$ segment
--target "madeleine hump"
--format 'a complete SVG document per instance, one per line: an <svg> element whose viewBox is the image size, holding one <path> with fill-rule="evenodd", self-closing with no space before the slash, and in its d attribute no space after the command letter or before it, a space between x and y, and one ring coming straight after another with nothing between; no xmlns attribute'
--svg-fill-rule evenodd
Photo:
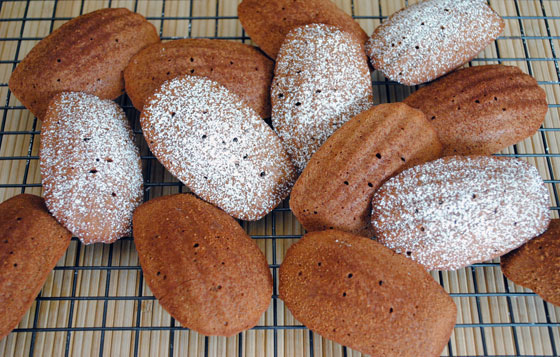
<svg viewBox="0 0 560 357"><path fill-rule="evenodd" d="M252 41L256 43L269 57L275 59L286 35L293 28L309 24L320 23L335 26L346 32L356 40L362 47L368 38L367 34L351 16L339 8L331 0L243 0L238 6L238 12L239 20Z"/></svg>
<svg viewBox="0 0 560 357"><path fill-rule="evenodd" d="M26 194L20 194L0 204L0 340L9 334L19 323L31 306L42 288L48 276L58 261L64 254L70 243L72 234L58 223L49 213L43 199L37 196Z"/></svg>
<svg viewBox="0 0 560 357"><path fill-rule="evenodd" d="M434 357L439 356L449 339L456 321L457 309L452 299L421 265L407 259L371 239L336 230L310 232L289 248L279 271L279 295L296 319L315 332L329 339L358 351L375 356Z"/></svg>
<svg viewBox="0 0 560 357"><path fill-rule="evenodd" d="M85 244L98 243L111 243L118 239L131 233L131 227L133 211L141 203L143 196L143 177L139 151L134 142L133 134L128 121L122 109L111 100L102 100L93 95L75 92L64 92L55 95L47 111L41 133L40 164L45 200L50 211L60 223L68 229Z"/></svg>
<svg viewBox="0 0 560 357"><path fill-rule="evenodd" d="M429 270L454 270L498 257L518 247L546 230L550 220L549 206L550 200L548 191L537 169L526 162L519 159L484 156L450 156L413 167L388 180L374 195L372 203L372 224L378 241L397 252L422 264Z"/></svg>
<svg viewBox="0 0 560 357"><path fill-rule="evenodd" d="M115 99L124 93L125 89L123 71L132 57L143 48L160 40L156 28L142 16L123 8L111 8L98 10L75 18L64 24L38 43L19 64L10 77L9 86L17 99L36 116L42 120L52 97L59 92L84 92L95 95L103 99Z"/></svg>
<svg viewBox="0 0 560 357"><path fill-rule="evenodd" d="M518 67L499 65L482 65L458 70L418 90L405 99L405 103L424 112L436 129L440 140L444 146L444 155L471 155L476 154L487 155L492 154L535 134L543 122L548 109L545 92L534 78L524 73Z"/></svg>
<svg viewBox="0 0 560 357"><path fill-rule="evenodd" d="M398 11L377 27L366 45L366 50L374 68L380 70L387 78L409 86L421 84L435 79L455 69L468 62L499 36L505 26L504 20L488 6L487 0L427 0Z"/></svg>
<svg viewBox="0 0 560 357"><path fill-rule="evenodd" d="M236 95L223 86L207 78L189 75L184 75L166 82L148 99L140 118L143 133L152 152L165 167L199 197L219 207L234 217L245 220L258 220L271 211L289 194L295 180L295 170L276 133L245 103Z"/></svg>
<svg viewBox="0 0 560 357"><path fill-rule="evenodd" d="M189 194L177 194L156 198L141 205L134 213L134 239L143 273L149 287L162 306L167 311L184 326L206 335L231 336L255 326L270 303L272 292L272 279L266 258L255 242L234 219L221 210Z"/></svg>
<svg viewBox="0 0 560 357"><path fill-rule="evenodd" d="M126 91L136 109L141 111L148 97L166 81L180 75L189 74L206 77L219 83L237 95L256 111L263 118L270 118L270 88L273 74L274 62L269 59L256 48L252 46L232 41L209 39L183 39L154 44L144 49L134 56L124 71Z"/></svg>
<svg viewBox="0 0 560 357"><path fill-rule="evenodd" d="M516 284L523 286L532 290L545 300L555 305L560 306L560 276L558 272L560 268L560 219L553 219L550 223L548 230L538 237L531 240L519 248L505 255L501 259L501 269L505 276Z"/></svg>
<svg viewBox="0 0 560 357"><path fill-rule="evenodd" d="M272 116L272 124L282 141L298 172L302 171L313 154L327 139L334 132L354 116L363 111L370 108L373 104L372 83L366 57L359 43L347 33L335 27L321 24L314 24L295 28L288 33L278 55L271 92Z"/></svg>
<svg viewBox="0 0 560 357"><path fill-rule="evenodd" d="M371 200L374 193L386 179L409 167L439 158L441 154L441 146L434 128L423 113L402 103L378 105L357 115L335 132L319 149L313 156L295 184L291 194L290 207L292 211L307 231L336 229L366 236L372 236L371 221Z"/></svg>

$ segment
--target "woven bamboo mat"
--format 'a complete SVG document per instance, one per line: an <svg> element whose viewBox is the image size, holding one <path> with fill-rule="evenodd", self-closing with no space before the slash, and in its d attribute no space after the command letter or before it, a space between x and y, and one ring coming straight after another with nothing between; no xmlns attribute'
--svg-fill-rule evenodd
<svg viewBox="0 0 560 357"><path fill-rule="evenodd" d="M41 293L16 330L0 342L0 356L337 356L357 356L361 355L312 333L293 318L275 292L269 308L256 328L230 338L205 337L182 327L162 309L143 280L132 238L128 236L114 244L84 246L73 240L68 251L50 275ZM14 67L38 41L70 18L104 7L125 7L143 14L157 27L164 40L188 37L214 37L249 42L236 17L237 0L133 1L28 1L0 1L0 202L22 192L41 194L38 155L40 124L8 91L7 82ZM446 349L441 354L445 356L557 356L560 350L560 310L504 278L497 260L452 272L432 273L452 296L458 307L457 325ZM506 30L495 44L490 45L471 64L501 63L518 66L535 77L546 91L550 107L544 125L536 135L501 153L521 157L538 167L549 188L553 215L558 218L558 187L560 172L560 73L558 61L560 57L560 2L543 0L490 0L491 5L506 21ZM244 223L247 232L254 237L265 254L276 282L278 269L286 250L303 232L285 203L260 222ZM138 116L126 97L118 100L132 120L143 155L146 199L185 190L182 186L151 157L139 131ZM338 6L355 16L369 35L385 17L407 4L404 0L335 0ZM387 82L379 73L374 73L374 89L377 102L399 102L414 89Z"/></svg>

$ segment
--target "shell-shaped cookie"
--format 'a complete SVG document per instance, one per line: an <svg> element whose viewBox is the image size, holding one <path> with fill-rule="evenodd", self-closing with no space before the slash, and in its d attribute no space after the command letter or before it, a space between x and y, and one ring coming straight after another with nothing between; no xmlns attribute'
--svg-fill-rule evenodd
<svg viewBox="0 0 560 357"><path fill-rule="evenodd" d="M140 206L134 213L134 239L145 279L151 290L162 306L183 325L205 335L231 336L256 325L263 312L269 307L272 291L272 279L266 259L257 245L234 219L221 210L189 194L178 194L154 199Z"/></svg>
<svg viewBox="0 0 560 357"><path fill-rule="evenodd" d="M368 36L360 26L352 17L339 8L331 0L307 0L303 1L283 0L243 0L238 7L238 16L243 27L252 40L268 55L275 59L287 33L295 27L315 23L321 23L335 26L350 34L356 41L362 45L366 42Z"/></svg>
<svg viewBox="0 0 560 357"><path fill-rule="evenodd" d="M420 89L407 98L404 102L423 111L437 130L440 140L444 146L444 155L492 154L533 135L543 122L548 109L545 91L539 87L536 80L516 67L500 65L487 65L464 68L454 72L443 78Z"/></svg>
<svg viewBox="0 0 560 357"><path fill-rule="evenodd" d="M101 242L110 243L131 233L132 212L141 202L143 195L143 182L141 162L138 149L134 143L131 129L123 110L113 101L100 99L93 95L76 92L65 92L55 95L47 111L41 133L40 164L45 201L50 211L60 223L86 244Z"/></svg>
<svg viewBox="0 0 560 357"><path fill-rule="evenodd" d="M44 116L49 102L56 93L67 91L86 92L104 99L114 99L124 93L124 84L123 71L133 55L143 48L153 43L159 42L159 37L154 26L142 16L123 8L98 10L78 17L64 24L41 41L30 51L13 72L9 82L9 87L17 98L41 120Z"/></svg>
<svg viewBox="0 0 560 357"><path fill-rule="evenodd" d="M313 156L294 186L290 200L290 209L308 231L331 229L337 229L367 236L371 236L371 201L373 194L386 179L405 169L440 157L441 147L435 130L422 112L401 103L379 105L357 115L335 132Z"/></svg>
<svg viewBox="0 0 560 357"><path fill-rule="evenodd" d="M257 220L263 217L287 197L295 179L294 168L277 135L257 114L236 95L212 80L196 76L184 75L166 82L148 99L140 119L144 135L152 152L165 167L199 197L219 207L234 217L246 220Z"/></svg>
<svg viewBox="0 0 560 357"><path fill-rule="evenodd" d="M165 81L184 74L190 74L207 77L221 84L237 95L256 111L261 117L266 118L270 117L270 89L274 67L274 63L253 46L231 41L208 39L184 39L151 45L134 56L125 70L124 74L127 93L136 109L141 111L147 98Z"/></svg>
<svg viewBox="0 0 560 357"><path fill-rule="evenodd" d="M296 319L318 334L356 350L374 356L439 356L448 341L456 321L456 307L452 299L444 290L420 265L401 256L372 240L341 231L310 232L289 248L279 271L279 294Z"/></svg>
<svg viewBox="0 0 560 357"><path fill-rule="evenodd" d="M482 156L450 156L408 169L386 182L373 196L372 224L379 242L423 265L428 269L447 270L457 269L498 257L512 250L545 231L550 221L548 191L536 168L521 160L517 159Z"/></svg>
<svg viewBox="0 0 560 357"><path fill-rule="evenodd" d="M502 19L490 8L486 0L426 0L398 11L377 27L365 46L373 67L381 71L387 78L406 85L416 85L433 80L459 67L473 58L490 43L495 40L502 31L505 25Z"/></svg>
<svg viewBox="0 0 560 357"><path fill-rule="evenodd" d="M558 274L560 267L560 219L552 219L547 231L540 236L531 240L519 248L501 257L501 267L502 271L506 277L515 283L530 289L539 295L545 300L560 307L560 274Z"/></svg>
<svg viewBox="0 0 560 357"><path fill-rule="evenodd" d="M327 139L334 132L355 115L371 107L373 100L371 80L367 60L359 43L349 34L334 27L321 24L312 24L293 29L287 35L278 55L271 92L272 114L272 124L283 141L287 151L299 172L303 170L313 154Z"/></svg>
<svg viewBox="0 0 560 357"><path fill-rule="evenodd" d="M68 247L72 236L70 232L60 225L49 213L42 198L27 194L20 194L0 204L0 340L16 327L36 298L49 274Z"/></svg>

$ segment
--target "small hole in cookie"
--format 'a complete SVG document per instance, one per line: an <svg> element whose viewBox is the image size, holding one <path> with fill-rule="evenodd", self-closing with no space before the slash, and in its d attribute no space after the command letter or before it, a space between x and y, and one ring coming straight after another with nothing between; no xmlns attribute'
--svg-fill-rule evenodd
<svg viewBox="0 0 560 357"><path fill-rule="evenodd" d="M317 92L315 93L319 93L318 94L322 92L323 91L319 89L315 91Z"/></svg>
<svg viewBox="0 0 560 357"><path fill-rule="evenodd" d="M422 227L420 227L420 229L423 233L425 230L425 229L422 225Z"/></svg>
<svg viewBox="0 0 560 357"><path fill-rule="evenodd" d="M379 282L379 286L382 286L383 285L383 281L381 279Z"/></svg>
<svg viewBox="0 0 560 357"><path fill-rule="evenodd" d="M415 46L415 49L419 49L420 48L417 44L417 46Z"/></svg>
<svg viewBox="0 0 560 357"><path fill-rule="evenodd" d="M190 62L194 62L194 58L191 57L190 60Z"/></svg>
<svg viewBox="0 0 560 357"><path fill-rule="evenodd" d="M514 222L514 226L517 226L518 222Z"/></svg>
<svg viewBox="0 0 560 357"><path fill-rule="evenodd" d="M302 271L300 271L299 273L298 271L298 276L302 276Z"/></svg>
<svg viewBox="0 0 560 357"><path fill-rule="evenodd" d="M264 177L266 174L264 171L260 173L260 177Z"/></svg>
<svg viewBox="0 0 560 357"><path fill-rule="evenodd" d="M373 187L373 184L370 182L368 182L368 185L369 187Z"/></svg>
<svg viewBox="0 0 560 357"><path fill-rule="evenodd" d="M494 101L497 101L499 99L496 97L494 97Z"/></svg>
<svg viewBox="0 0 560 357"><path fill-rule="evenodd" d="M233 138L233 142L238 142L238 139L237 138Z"/></svg>
<svg viewBox="0 0 560 357"><path fill-rule="evenodd" d="M17 217L16 219L17 221L21 221L23 219L21 217Z"/></svg>
<svg viewBox="0 0 560 357"><path fill-rule="evenodd" d="M436 119L436 116L432 116L431 119L432 120Z"/></svg>
<svg viewBox="0 0 560 357"><path fill-rule="evenodd" d="M320 262L319 261L317 265L320 266L323 264Z"/></svg>
<svg viewBox="0 0 560 357"><path fill-rule="evenodd" d="M342 296L345 297L347 296L347 293L345 292L343 292Z"/></svg>
<svg viewBox="0 0 560 357"><path fill-rule="evenodd" d="M381 159L381 157L382 157L380 153L376 153L376 157L379 159Z"/></svg>
<svg viewBox="0 0 560 357"><path fill-rule="evenodd" d="M480 104L480 100L477 99L476 101L475 99L475 103Z"/></svg>
<svg viewBox="0 0 560 357"><path fill-rule="evenodd" d="M168 77L170 74L170 72L165 73L167 74Z"/></svg>
<svg viewBox="0 0 560 357"><path fill-rule="evenodd" d="M174 118L176 114L175 112L171 112L171 117Z"/></svg>
<svg viewBox="0 0 560 357"><path fill-rule="evenodd" d="M445 26L441 26L440 29L443 30L445 29Z"/></svg>
<svg viewBox="0 0 560 357"><path fill-rule="evenodd" d="M93 169L88 172L94 174L98 172L98 170L94 169Z"/></svg>
<svg viewBox="0 0 560 357"><path fill-rule="evenodd" d="M244 161L245 160L248 159L248 155L247 154L243 156Z"/></svg>
<svg viewBox="0 0 560 357"><path fill-rule="evenodd" d="M538 248L539 250L543 248L544 247L540 246ZM12 251L11 254L13 253Z"/></svg>
<svg viewBox="0 0 560 357"><path fill-rule="evenodd" d="M95 161L98 162L101 160L98 158L97 157Z"/></svg>
<svg viewBox="0 0 560 357"><path fill-rule="evenodd" d="M82 139L84 140L82 141L87 142L91 140L92 139L88 137Z"/></svg>
<svg viewBox="0 0 560 357"><path fill-rule="evenodd" d="M57 79L57 83L58 82L62 81L59 79L61 78Z"/></svg>
<svg viewBox="0 0 560 357"><path fill-rule="evenodd" d="M283 98L284 96L281 92L279 95L278 93L278 98Z"/></svg>
<svg viewBox="0 0 560 357"><path fill-rule="evenodd" d="M318 212L316 211L314 211L314 214L318 214Z"/></svg>
<svg viewBox="0 0 560 357"><path fill-rule="evenodd" d="M401 157L401 161L406 162L406 159L403 157Z"/></svg>
<svg viewBox="0 0 560 357"><path fill-rule="evenodd" d="M158 276L162 273L158 271L156 275Z"/></svg>
<svg viewBox="0 0 560 357"><path fill-rule="evenodd" d="M472 197L474 199L476 199L477 195L475 194L473 194Z"/></svg>
<svg viewBox="0 0 560 357"><path fill-rule="evenodd" d="M502 111L506 111L506 108L502 108Z"/></svg>
<svg viewBox="0 0 560 357"><path fill-rule="evenodd" d="M407 251L406 254L407 256L411 256L412 251L411 253L411 251Z"/></svg>
<svg viewBox="0 0 560 357"><path fill-rule="evenodd" d="M12 251L10 251L9 254L12 255L15 253Z"/></svg>
<svg viewBox="0 0 560 357"><path fill-rule="evenodd" d="M191 74L194 74L195 72L194 68L193 70L192 68L190 71Z"/></svg>
<svg viewBox="0 0 560 357"><path fill-rule="evenodd" d="M111 196L112 194L112 197L116 197L117 196L115 192L112 192Z"/></svg>
<svg viewBox="0 0 560 357"><path fill-rule="evenodd" d="M16 267L19 265L16 263L14 263L13 266Z"/></svg>
<svg viewBox="0 0 560 357"><path fill-rule="evenodd" d="M346 185L349 185L349 182L348 181L344 181L345 186Z"/></svg>
<svg viewBox="0 0 560 357"><path fill-rule="evenodd" d="M389 311L391 313L393 313L394 309L391 307Z"/></svg>
<svg viewBox="0 0 560 357"><path fill-rule="evenodd" d="M164 274L163 279L166 280L166 275L165 276Z"/></svg>
<svg viewBox="0 0 560 357"><path fill-rule="evenodd" d="M392 42L391 47L395 47L395 44L393 43Z"/></svg>
<svg viewBox="0 0 560 357"><path fill-rule="evenodd" d="M224 141L221 142L223 143L221 144L226 145L226 142Z"/></svg>
<svg viewBox="0 0 560 357"><path fill-rule="evenodd" d="M351 272L349 275L348 273L348 278L352 278L353 276L353 275Z"/></svg>
<svg viewBox="0 0 560 357"><path fill-rule="evenodd" d="M444 9L444 11L449 12L449 9Z"/></svg>
<svg viewBox="0 0 560 357"><path fill-rule="evenodd" d="M5 240L4 243L7 244L8 242L8 240Z"/></svg>
<svg viewBox="0 0 560 357"><path fill-rule="evenodd" d="M57 62L60 63L61 61L60 57L58 60L57 58Z"/></svg>
<svg viewBox="0 0 560 357"><path fill-rule="evenodd" d="M233 65L234 64L233 61L230 61L230 65Z"/></svg>
<svg viewBox="0 0 560 357"><path fill-rule="evenodd" d="M202 134L202 139L206 139L207 137L208 136L204 134L203 136Z"/></svg>
<svg viewBox="0 0 560 357"><path fill-rule="evenodd" d="M415 212L415 213L419 213L419 211L416 207Z"/></svg>
<svg viewBox="0 0 560 357"><path fill-rule="evenodd" d="M425 25L424 21L423 23L422 21L421 25Z"/></svg>
<svg viewBox="0 0 560 357"><path fill-rule="evenodd" d="M301 102L297 102L296 101L295 106L300 106L301 104Z"/></svg>
<svg viewBox="0 0 560 357"><path fill-rule="evenodd" d="M192 246L195 248L199 247L199 245L200 244L196 243Z"/></svg>

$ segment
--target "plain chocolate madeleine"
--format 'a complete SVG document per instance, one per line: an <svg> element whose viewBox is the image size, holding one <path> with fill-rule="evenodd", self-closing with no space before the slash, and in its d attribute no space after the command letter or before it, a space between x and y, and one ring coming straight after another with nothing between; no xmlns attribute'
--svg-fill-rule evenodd
<svg viewBox="0 0 560 357"><path fill-rule="evenodd" d="M552 219L546 232L539 236L531 240L519 248L501 257L501 269L505 276L516 284L526 287L532 290L545 300L555 305L560 306L560 274L558 274L560 266L560 219Z"/></svg>
<svg viewBox="0 0 560 357"><path fill-rule="evenodd" d="M189 194L178 194L154 199L140 206L134 213L134 239L144 276L151 290L164 308L183 325L205 335L230 336L255 326L270 303L272 292L272 279L266 259L257 245L234 219L221 210Z"/></svg>
<svg viewBox="0 0 560 357"><path fill-rule="evenodd" d="M262 117L266 118L270 117L270 92L274 63L253 46L231 41L208 39L184 39L154 44L144 49L134 56L124 71L126 91L136 109L141 111L148 97L165 81L184 74L189 74L206 77L221 84L240 97Z"/></svg>
<svg viewBox="0 0 560 357"><path fill-rule="evenodd" d="M321 230L332 228L368 236L372 236L371 223L371 199L374 193L386 179L409 167L438 158L441 153L441 146L435 130L422 112L401 103L395 103L376 106L357 115L336 131L312 157L291 191L290 206L293 213L308 231Z"/></svg>
<svg viewBox="0 0 560 357"><path fill-rule="evenodd" d="M405 99L405 103L424 112L433 124L444 147L444 155L492 154L535 134L544 120L548 109L545 91L539 87L536 80L516 67L500 65L486 65L466 68L454 72L443 78L420 89Z"/></svg>
<svg viewBox="0 0 560 357"><path fill-rule="evenodd" d="M50 99L57 93L65 91L84 92L95 95L103 99L114 99L124 93L124 84L123 71L133 55L150 44L159 42L159 37L154 26L142 16L123 8L98 10L78 17L64 24L38 43L26 56L16 68L10 77L9 86L16 97L42 121Z"/></svg>
<svg viewBox="0 0 560 357"><path fill-rule="evenodd" d="M268 55L274 59L277 55L285 36L292 28L308 24L319 23L336 26L354 37L359 44L363 45L367 39L367 35L357 22L349 15L340 9L331 0L243 0L238 7L238 16L243 27L252 40Z"/></svg>
<svg viewBox="0 0 560 357"><path fill-rule="evenodd" d="M0 339L6 336L10 331L16 327L39 293L49 274L69 246L72 234L58 223L49 213L43 199L37 196L26 194L20 194L0 204Z"/></svg>
<svg viewBox="0 0 560 357"><path fill-rule="evenodd" d="M452 299L436 281L418 264L413 262L370 239L335 230L309 233L289 248L279 271L279 295L296 319L320 335L359 351L374 356L439 356L449 339L455 325L457 309Z"/></svg>

